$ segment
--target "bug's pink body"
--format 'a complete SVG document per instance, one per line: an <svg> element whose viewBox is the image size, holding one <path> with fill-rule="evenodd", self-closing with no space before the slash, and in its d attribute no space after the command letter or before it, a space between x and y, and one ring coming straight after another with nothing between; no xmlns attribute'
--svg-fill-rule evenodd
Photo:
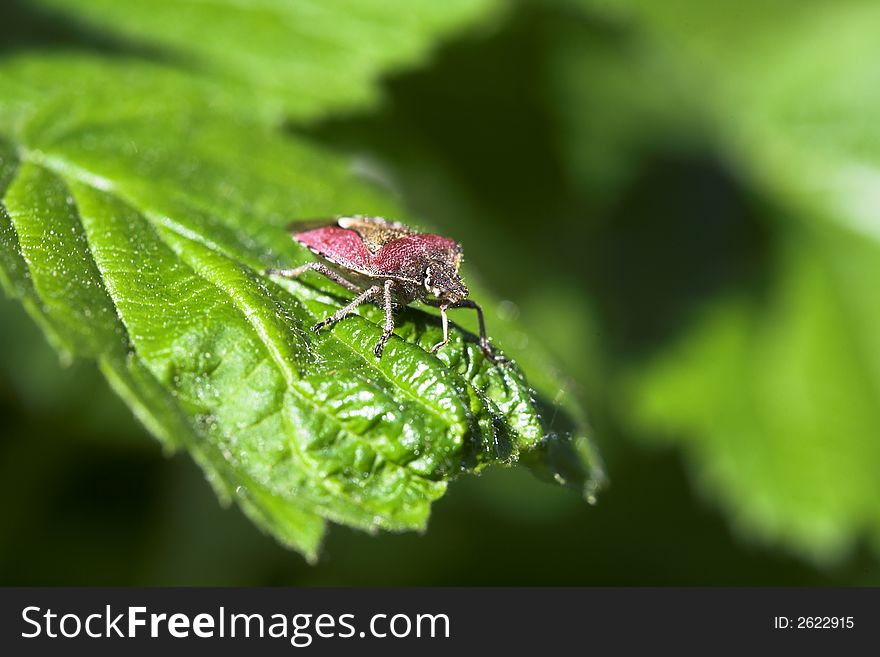
<svg viewBox="0 0 880 657"><path fill-rule="evenodd" d="M385 243L374 252L370 250L361 235L354 230L335 226L327 226L294 234L294 238L323 257L346 268L376 274L406 271L414 261L420 262L429 254L451 255L456 253L458 246L454 240L439 235L426 233L403 235Z"/></svg>
<svg viewBox="0 0 880 657"><path fill-rule="evenodd" d="M393 309L405 306L417 300L440 309L444 339L429 350L435 351L449 342L449 326L446 312L452 308L473 308L477 313L480 330L480 349L494 363L505 362L493 354L486 334L482 311L479 305L467 298L469 293L459 273L462 255L461 246L454 240L435 234L419 232L400 223L388 221L380 217L353 215L337 217L334 221L308 227L304 222L290 226L290 235L326 262L310 262L289 270L266 270L271 273L294 279L309 271L317 272L356 294L350 303L314 326L315 331L339 322L365 302L381 302L385 310L385 324L382 336L373 352L379 358L394 329Z"/></svg>
<svg viewBox="0 0 880 657"><path fill-rule="evenodd" d="M355 231L335 226L328 226L294 234L293 236L297 241L323 256L330 256L341 264L350 264L360 268L369 266L372 256L362 239Z"/></svg>

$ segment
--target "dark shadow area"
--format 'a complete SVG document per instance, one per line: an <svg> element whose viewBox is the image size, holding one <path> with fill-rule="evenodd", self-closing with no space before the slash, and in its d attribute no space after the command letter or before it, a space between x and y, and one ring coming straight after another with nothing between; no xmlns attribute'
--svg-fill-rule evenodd
<svg viewBox="0 0 880 657"><path fill-rule="evenodd" d="M773 278L772 264L775 245L770 227L762 220L755 205L729 171L712 158L658 155L647 162L601 223L583 235L580 255L572 249L568 261L575 265L574 272L594 300L603 324L604 344L626 360L648 354L665 345L695 318L705 301L722 297L727 291L738 290L760 300Z"/></svg>
<svg viewBox="0 0 880 657"><path fill-rule="evenodd" d="M120 584L130 579L149 558L155 519L159 510L156 471L161 462L158 454L97 447L75 429L47 423L39 427L26 424L27 433L9 433L8 438L16 444L0 441L0 452L6 462L2 487L6 500L3 510L3 536L0 540L0 579L5 585ZM26 447L37 454L32 457L25 453ZM67 442L61 445L52 434Z"/></svg>

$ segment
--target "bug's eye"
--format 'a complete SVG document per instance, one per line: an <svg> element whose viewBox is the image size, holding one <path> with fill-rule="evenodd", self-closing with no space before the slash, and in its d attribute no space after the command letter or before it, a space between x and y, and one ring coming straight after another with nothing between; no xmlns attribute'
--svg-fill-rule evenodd
<svg viewBox="0 0 880 657"><path fill-rule="evenodd" d="M431 292L432 290L432 286L431 271L428 267L425 272L424 285L426 291Z"/></svg>

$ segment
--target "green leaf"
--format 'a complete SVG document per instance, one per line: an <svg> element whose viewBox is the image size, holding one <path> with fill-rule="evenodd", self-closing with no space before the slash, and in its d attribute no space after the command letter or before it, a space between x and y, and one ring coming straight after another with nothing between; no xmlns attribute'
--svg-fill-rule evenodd
<svg viewBox="0 0 880 657"><path fill-rule="evenodd" d="M578 407L550 402L564 386L536 348L521 355L533 376L534 391L516 366L498 367L484 359L473 335L455 326L450 344L435 355L426 350L440 339L438 318L415 308L399 313L397 330L380 361L371 352L381 333L381 309L370 307L317 335L309 328L347 301L344 291L317 276L295 281L272 280L261 273L267 267L288 267L310 261L311 255L287 236L285 227L292 219L355 212L409 218L386 194L354 178L349 162L301 139L267 127L260 117L246 119L239 109L216 110L213 92L183 73L145 61L128 61L85 54L15 56L0 62L0 267L5 289L21 300L55 347L68 356L95 359L113 387L169 449L185 447L200 464L221 497L235 499L255 522L308 557L315 558L328 520L371 531L424 529L432 503L458 474L524 461L539 474L574 487L591 498L601 478ZM493 336L517 335L520 329L499 317L489 296L473 285L474 296L485 303Z"/></svg>
<svg viewBox="0 0 880 657"><path fill-rule="evenodd" d="M225 101L245 107L248 112L276 118L314 118L329 110L350 111L374 104L378 97L377 78L386 73L424 61L438 39L494 14L498 6L497 0L446 0L440 3L429 0L336 0L330 3L317 0L261 0L245 3L222 0L133 0L122 3L111 0L37 0L36 6L58 11L57 19L98 31L110 45L134 56L146 55L172 63L198 78L198 84L210 83Z"/></svg>
<svg viewBox="0 0 880 657"><path fill-rule="evenodd" d="M875 429L880 423L880 352L876 345L880 322L878 309L862 301L880 275L880 247L838 227L817 227L786 245L777 287L760 300L744 296L719 303L672 349L635 378L635 417L651 434L679 443L690 457L699 482L720 497L738 527L767 541L787 544L817 560L837 559L853 549L856 537L867 534L880 546L880 515L876 503L880 488L876 475L880 451Z"/></svg>
<svg viewBox="0 0 880 657"><path fill-rule="evenodd" d="M880 6L873 2L655 2L582 2L636 27L644 43L668 63L671 78L687 77L732 164L770 200L765 216L779 245L772 287L758 300L744 290L714 303L680 340L677 347L640 372L629 372L638 422L648 435L662 434L681 445L691 459L696 477L721 499L737 525L770 541L782 543L822 561L842 557L866 534L880 550L880 516L875 505L880 488L875 472L880 464L880 326L874 289L880 278L880 231L878 227L880 164L880 71L877 67Z"/></svg>

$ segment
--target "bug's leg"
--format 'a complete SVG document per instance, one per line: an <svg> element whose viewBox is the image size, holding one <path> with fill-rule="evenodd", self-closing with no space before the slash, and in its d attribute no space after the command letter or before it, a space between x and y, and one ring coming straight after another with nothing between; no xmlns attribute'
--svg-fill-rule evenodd
<svg viewBox="0 0 880 657"><path fill-rule="evenodd" d="M448 341L448 322L444 308L473 308L477 313L479 325L479 344L484 355L492 362L498 364L503 364L509 362L506 358L495 353L488 339L486 330L484 317L482 309L477 303L470 300L463 300L453 305L444 304L437 300L424 299L421 301L427 305L441 308L441 316L444 326L444 341L432 347L431 352L440 347L445 345Z"/></svg>
<svg viewBox="0 0 880 657"><path fill-rule="evenodd" d="M443 340L430 348L429 353L432 353L449 343L449 326L447 312L447 305L439 305L441 316L443 332Z"/></svg>
<svg viewBox="0 0 880 657"><path fill-rule="evenodd" d="M304 273L308 271L314 271L321 274L331 280L353 292L361 292L362 288L351 282L322 263L318 262L311 262L301 266L290 269L269 269L265 270L265 275L274 275L292 279L296 279Z"/></svg>
<svg viewBox="0 0 880 657"><path fill-rule="evenodd" d="M348 304L329 317L318 323L313 326L312 330L317 332L326 327L335 324L351 313L359 306L366 302L371 300L382 292L382 288L378 286L374 286L362 292Z"/></svg>
<svg viewBox="0 0 880 657"><path fill-rule="evenodd" d="M390 338L394 330L393 307L391 290L394 283L390 279L385 281L384 286L384 298L385 324L383 334L376 346L374 352L376 357L380 358L386 345Z"/></svg>
<svg viewBox="0 0 880 657"><path fill-rule="evenodd" d="M481 306L472 300L466 299L457 303L451 307L460 308L473 308L477 314L479 326L479 335L480 346L483 353L491 362L499 364L509 362L505 358L495 353L492 348L487 336L483 312Z"/></svg>

